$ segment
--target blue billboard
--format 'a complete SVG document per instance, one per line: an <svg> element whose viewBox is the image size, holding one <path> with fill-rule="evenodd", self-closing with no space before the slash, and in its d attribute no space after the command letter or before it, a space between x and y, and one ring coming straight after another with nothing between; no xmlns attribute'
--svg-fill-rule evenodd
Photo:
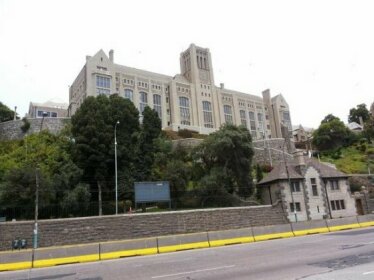
<svg viewBox="0 0 374 280"><path fill-rule="evenodd" d="M166 201L170 201L170 189L169 182L165 181L159 181L157 182L135 182L134 184L135 196L135 203L158 202Z"/></svg>

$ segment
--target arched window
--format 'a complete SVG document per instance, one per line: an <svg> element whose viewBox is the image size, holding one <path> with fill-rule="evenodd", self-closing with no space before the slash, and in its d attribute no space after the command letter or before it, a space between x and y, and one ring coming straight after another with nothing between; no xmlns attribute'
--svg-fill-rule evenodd
<svg viewBox="0 0 374 280"><path fill-rule="evenodd" d="M189 99L186 97L179 97L180 116L180 123L184 125L190 125L190 114L189 103Z"/></svg>
<svg viewBox="0 0 374 280"><path fill-rule="evenodd" d="M139 106L140 108L140 114L142 115L145 108L148 104L147 98L147 94L148 93L140 91L142 92L139 92L140 98Z"/></svg>
<svg viewBox="0 0 374 280"><path fill-rule="evenodd" d="M203 101L202 103L203 107L203 113L204 123L204 127L208 128L212 128L214 127L213 123L212 110L211 103L207 101Z"/></svg>
<svg viewBox="0 0 374 280"><path fill-rule="evenodd" d="M162 114L161 99L161 95L155 94L153 96L153 103L154 109L158 114L159 118L162 119Z"/></svg>
<svg viewBox="0 0 374 280"><path fill-rule="evenodd" d="M232 109L233 108L229 105L224 105L224 112L225 122L228 124L233 124Z"/></svg>
<svg viewBox="0 0 374 280"><path fill-rule="evenodd" d="M132 101L133 101L133 90L129 89L125 89L124 92L124 98L128 99Z"/></svg>

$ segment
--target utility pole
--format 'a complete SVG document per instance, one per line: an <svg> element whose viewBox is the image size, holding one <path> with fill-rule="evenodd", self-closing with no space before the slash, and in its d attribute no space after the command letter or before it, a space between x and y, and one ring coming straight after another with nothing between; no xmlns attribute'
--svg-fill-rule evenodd
<svg viewBox="0 0 374 280"><path fill-rule="evenodd" d="M294 209L295 222L296 222L298 221L297 217L296 206L294 201L293 192L291 184L291 182L288 167L285 155L285 149L284 151L286 144L286 139L284 139L283 152L283 156L286 172L288 183L290 191L292 204Z"/></svg>
<svg viewBox="0 0 374 280"><path fill-rule="evenodd" d="M35 206L34 229L34 233L33 248L36 249L37 249L38 245L38 213L39 195L39 168L36 168L35 173L36 184L35 195Z"/></svg>

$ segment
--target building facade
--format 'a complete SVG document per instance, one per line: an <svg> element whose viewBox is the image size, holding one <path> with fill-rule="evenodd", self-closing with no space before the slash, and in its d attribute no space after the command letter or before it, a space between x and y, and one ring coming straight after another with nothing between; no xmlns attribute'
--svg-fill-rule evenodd
<svg viewBox="0 0 374 280"><path fill-rule="evenodd" d="M299 153L294 160L286 164L282 163L278 164L268 175L259 182L262 198L265 204L273 204L277 200L281 200L285 211L289 220L293 222L297 221L316 220L327 218L336 218L353 216L357 215L355 200L351 194L347 175L330 166L312 158L306 158Z"/></svg>
<svg viewBox="0 0 374 280"><path fill-rule="evenodd" d="M46 101L48 102L42 103L30 102L29 109L29 111L27 115L29 118L42 118L44 112L46 117L59 118L63 118L67 117L68 111L68 104L64 103L59 103L51 101Z"/></svg>
<svg viewBox="0 0 374 280"><path fill-rule="evenodd" d="M157 111L162 122L163 129L170 129L176 131L183 129L193 130L203 134L208 134L218 129L222 125L226 123L238 125L245 125L251 132L253 139L274 138L284 137L282 127L286 127L291 133L292 129L289 106L282 95L278 95L272 98L268 89L259 96L227 89L221 83L218 88L215 83L211 55L209 49L196 46L192 43L189 48L180 54L180 65L181 73L174 76L170 76L133 68L114 63L114 53L112 49L109 53L109 57L101 50L92 57L87 56L85 64L69 89L69 115L74 114L86 97L91 96L117 94L132 101L139 111L141 115L146 105Z"/></svg>

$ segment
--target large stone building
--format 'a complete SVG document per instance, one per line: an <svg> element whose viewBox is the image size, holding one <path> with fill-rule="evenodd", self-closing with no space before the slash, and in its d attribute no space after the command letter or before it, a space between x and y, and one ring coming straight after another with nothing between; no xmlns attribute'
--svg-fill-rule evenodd
<svg viewBox="0 0 374 280"><path fill-rule="evenodd" d="M138 109L141 115L146 105L157 111L162 121L162 128L176 131L180 129L187 129L196 131L200 133L207 134L216 130L224 123L231 123L237 125L243 124L250 130L254 139L273 138L279 138L284 137L285 131L292 131L289 106L281 94L271 98L269 89L263 92L262 97L227 89L221 83L220 87L216 87L214 77L211 55L209 49L196 46L192 43L189 48L180 54L180 63L181 73L174 76L169 76L129 67L114 63L114 54L112 49L109 53L109 57L101 50L92 57L87 56L85 64L70 88L69 97L69 115L74 114L86 97L91 96L117 94L131 100Z"/></svg>

